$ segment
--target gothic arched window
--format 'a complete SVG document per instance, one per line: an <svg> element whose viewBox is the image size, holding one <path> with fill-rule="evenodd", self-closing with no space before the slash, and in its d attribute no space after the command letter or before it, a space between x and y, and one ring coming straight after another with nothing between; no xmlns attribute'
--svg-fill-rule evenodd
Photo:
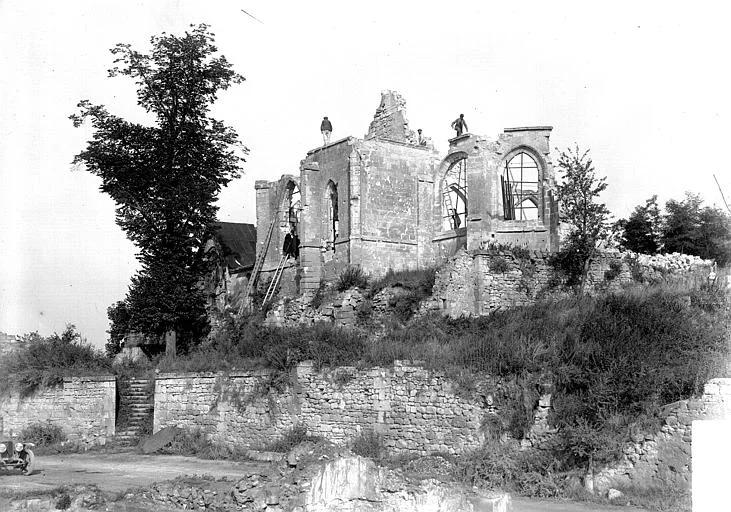
<svg viewBox="0 0 731 512"><path fill-rule="evenodd" d="M504 214L505 220L535 220L540 218L539 207L539 167L535 159L526 152L519 152L506 162L504 172L501 178Z"/></svg>
<svg viewBox="0 0 731 512"><path fill-rule="evenodd" d="M443 229L447 230L465 227L468 208L467 179L466 177L467 167L467 157L463 157L451 163L442 181L441 192L441 196L443 224Z"/></svg>
<svg viewBox="0 0 731 512"><path fill-rule="evenodd" d="M338 206L338 194L337 185L333 182L329 180L326 193L327 195L327 241L334 243L338 237L339 231Z"/></svg>

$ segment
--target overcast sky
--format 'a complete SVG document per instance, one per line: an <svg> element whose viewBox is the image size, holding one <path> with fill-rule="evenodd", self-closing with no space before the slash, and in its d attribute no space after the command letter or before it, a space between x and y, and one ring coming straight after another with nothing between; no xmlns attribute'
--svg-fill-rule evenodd
<svg viewBox="0 0 731 512"><path fill-rule="evenodd" d="M451 2L339 1L75 1L0 0L0 331L21 334L35 329L46 335L73 322L92 343L102 346L106 338L106 307L123 298L136 265L134 248L114 222L114 203L98 191L99 179L69 164L90 137L89 127L74 129L68 118L81 98L106 105L111 112L137 122L146 118L137 106L133 81L106 75L113 62L109 49L121 41L147 51L150 36L165 31L181 34L190 24L209 23L221 52L247 80L222 94L213 114L235 128L250 151L241 178L226 188L220 199L220 220L254 223L254 181L297 172L300 160L321 141L319 122L326 114L334 124L333 139L364 136L384 89L396 89L405 96L411 129L421 128L445 152L452 119L464 112L471 132L494 137L506 126L553 125L551 144L558 151L576 143L591 150L597 170L608 177L609 187L604 199L618 218L655 193L663 202L688 190L701 193L709 204L722 202L712 176L715 172L727 195L731 192L731 178L724 156L730 134L729 17L723 2L492 2L484 0Z"/></svg>

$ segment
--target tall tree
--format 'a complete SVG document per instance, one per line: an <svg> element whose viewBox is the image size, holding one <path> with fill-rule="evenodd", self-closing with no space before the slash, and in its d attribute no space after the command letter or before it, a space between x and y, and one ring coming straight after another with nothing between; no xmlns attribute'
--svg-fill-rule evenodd
<svg viewBox="0 0 731 512"><path fill-rule="evenodd" d="M564 152L559 155L558 166L563 180L557 186L561 219L571 227L565 246L555 260L567 274L569 286L579 284L582 291L584 287L590 263L596 254L599 243L607 240L610 231L609 226L610 213L605 204L599 201L599 196L607 188L606 177L598 178L588 150L582 153L577 146Z"/></svg>
<svg viewBox="0 0 731 512"><path fill-rule="evenodd" d="M723 267L727 265L731 262L731 216L727 213L719 208L713 207L706 207L701 211L699 232L697 237L698 255L706 259L714 259L718 265Z"/></svg>
<svg viewBox="0 0 731 512"><path fill-rule="evenodd" d="M697 245L701 223L701 210L702 200L700 195L686 192L684 200L678 201L672 199L666 202L662 240L665 250L669 253L676 252L688 254L697 254Z"/></svg>
<svg viewBox="0 0 731 512"><path fill-rule="evenodd" d="M239 167L245 150L234 130L210 116L210 108L220 91L244 80L223 56L218 56L213 36L206 25L200 25L181 36L165 34L151 38L152 51L147 54L136 51L129 44L119 44L110 51L116 57L109 77L126 76L134 80L137 87L137 103L155 119L151 125L130 122L108 112L106 108L84 100L79 103L79 112L70 117L76 127L89 120L94 130L93 137L73 161L84 164L88 171L102 179L100 189L116 202L116 222L137 246L141 269L133 279L126 300L129 328L155 336L171 330L177 332L179 345L183 347L204 335L206 330L205 299L200 283L211 265L204 252L205 242L211 238L217 209L215 202L221 189L239 175Z"/></svg>
<svg viewBox="0 0 731 512"><path fill-rule="evenodd" d="M621 232L621 243L623 247L635 252L647 254L655 254L660 250L661 226L661 219L659 207L657 203L657 195L654 195L646 201L644 205L640 205L635 208L628 219L620 221L622 229Z"/></svg>

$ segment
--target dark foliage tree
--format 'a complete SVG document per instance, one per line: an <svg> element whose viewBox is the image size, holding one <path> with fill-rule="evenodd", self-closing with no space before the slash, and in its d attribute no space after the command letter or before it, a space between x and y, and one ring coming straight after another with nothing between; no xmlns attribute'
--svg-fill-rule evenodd
<svg viewBox="0 0 731 512"><path fill-rule="evenodd" d="M596 252L599 243L606 240L610 234L609 223L610 213L605 204L599 201L599 196L607 188L606 177L598 178L588 150L582 153L577 146L574 150L568 150L561 153L558 162L559 171L562 175L562 181L557 187L560 204L562 221L568 223L571 229L563 248L553 259L554 266L562 270L567 279L567 285L572 286L579 285L583 291L590 263Z"/></svg>
<svg viewBox="0 0 731 512"><path fill-rule="evenodd" d="M621 228L620 235L621 239L620 242L623 247L632 251L645 254L656 254L661 248L661 219L659 207L657 203L657 195L654 195L643 204L636 207L628 219L619 221Z"/></svg>
<svg viewBox="0 0 731 512"><path fill-rule="evenodd" d="M119 301L107 308L107 315L110 321L110 328L107 332L109 337L105 346L105 351L108 357L112 358L121 351L121 341L129 330L129 326L130 316L126 301Z"/></svg>
<svg viewBox="0 0 731 512"><path fill-rule="evenodd" d="M662 240L665 250L669 253L676 252L690 254L695 254L701 221L701 211L702 199L699 195L686 192L685 199L679 201L672 199L666 202Z"/></svg>
<svg viewBox="0 0 731 512"><path fill-rule="evenodd" d="M698 255L706 259L713 259L721 266L727 266L731 260L731 216L719 208L711 207L706 207L701 211L700 218L699 232L697 237Z"/></svg>
<svg viewBox="0 0 731 512"><path fill-rule="evenodd" d="M716 207L702 207L703 201L700 195L687 192L684 199L680 201L670 199L666 204L666 211L662 235L662 239L666 252L677 252L694 255L707 259L712 259L722 266L727 265L731 260L731 217L722 210Z"/></svg>
<svg viewBox="0 0 731 512"><path fill-rule="evenodd" d="M217 207L215 203L219 191L238 175L244 149L233 129L211 117L209 111L219 92L243 80L223 56L216 56L217 51L207 25L200 25L181 36L163 34L151 38L152 52L147 54L140 53L127 44L118 44L111 52L116 57L114 66L109 72L110 78L119 75L130 77L136 82L138 104L155 119L150 126L125 120L86 100L79 103L79 113L70 116L76 127L89 120L94 130L93 138L73 162L84 164L88 171L102 179L100 189L116 201L116 222L137 246L141 269L134 278L125 302L128 314L127 327L149 335L159 336L171 330L178 334L178 347L184 347L205 335L207 324L200 284L210 265L204 250L205 244L212 236Z"/></svg>

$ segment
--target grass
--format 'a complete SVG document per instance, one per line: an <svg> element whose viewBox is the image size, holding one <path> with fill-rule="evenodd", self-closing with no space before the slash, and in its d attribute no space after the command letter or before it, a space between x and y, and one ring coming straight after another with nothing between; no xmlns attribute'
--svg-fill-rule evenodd
<svg viewBox="0 0 731 512"><path fill-rule="evenodd" d="M175 436L172 442L168 445L160 449L157 453L172 455L179 455L195 457L211 460L246 460L246 448L234 445L217 443L212 441L200 430L180 430Z"/></svg>
<svg viewBox="0 0 731 512"><path fill-rule="evenodd" d="M363 430L351 441L351 449L354 454L376 460L381 458L383 451L383 442L381 436L372 430Z"/></svg>
<svg viewBox="0 0 731 512"><path fill-rule="evenodd" d="M282 453L286 453L299 444L306 441L317 442L322 439L319 437L308 435L306 427L303 425L296 425L286 432L283 436L264 446L260 449L263 451Z"/></svg>

